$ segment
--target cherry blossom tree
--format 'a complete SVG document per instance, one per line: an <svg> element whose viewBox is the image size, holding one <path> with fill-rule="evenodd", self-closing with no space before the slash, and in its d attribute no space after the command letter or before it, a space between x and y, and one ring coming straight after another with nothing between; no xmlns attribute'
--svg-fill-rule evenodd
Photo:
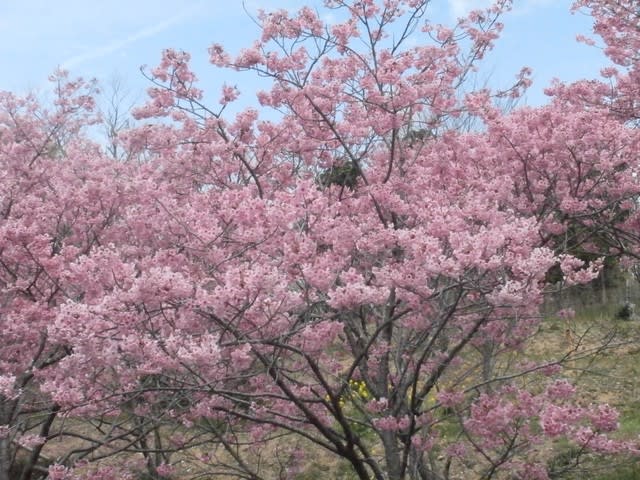
<svg viewBox="0 0 640 480"><path fill-rule="evenodd" d="M471 13L451 28L428 22L428 0L326 0L332 23L310 8L259 14L262 37L234 56L218 44L210 47L211 63L269 78L271 89L257 93L260 110L248 108L228 119L224 111L241 94L234 86L222 85L217 109L206 100L186 53L166 49L159 66L149 72L149 101L135 112L145 125L117 135L117 151L145 161L121 163L109 158L79 134L92 99L66 80L56 111L42 115L33 101L7 96L3 105L3 244L0 248L2 299L1 322L8 339L0 349L0 454L5 466L21 442L34 458L21 478L38 478L33 471L38 456L50 452L49 479L129 478L142 468L153 478L293 478L317 460L348 467L355 478L380 480L474 478L548 479L554 473L545 448L559 437L574 445L576 465L589 454L638 454L638 444L609 435L617 428L617 412L607 405L582 405L579 391L563 377L562 362L578 352L534 363L525 348L540 326L540 309L552 270L571 283L587 283L598 275L600 260L585 263L584 256L637 255L636 212L638 135L597 82L554 86L548 106L500 112L499 99L518 96L530 84L524 68L507 92L473 88L466 82L497 39L508 0ZM614 2L585 2L600 23L607 18L596 6ZM455 128L461 118L473 121L474 129ZM56 436L74 446L55 447Z"/></svg>
<svg viewBox="0 0 640 480"><path fill-rule="evenodd" d="M638 49L640 45L640 38L638 34L638 26L639 12L637 2L630 0L617 0L601 1L579 0L573 4L573 10L590 14L594 20L594 33L598 35L604 43L602 47L605 53L612 61L614 65L606 68L601 72L606 81L600 82L581 82L577 84L578 91L570 91L575 98L592 103L605 103L613 112L628 121L637 123L638 117L638 76L640 75ZM594 46L596 42L593 38L581 37L581 41Z"/></svg>
<svg viewBox="0 0 640 480"><path fill-rule="evenodd" d="M47 330L53 323L59 307L68 299L81 299L83 292L64 282L66 272L76 259L91 252L102 241L108 241L108 233L120 203L117 183L104 183L117 172L117 165L102 161L98 148L83 140L81 130L98 120L93 115L95 86L90 82L71 81L62 71L51 78L55 95L50 107L46 108L32 96L20 98L6 92L0 96L0 158L2 173L0 204L2 219L0 241L0 326L2 333L0 352L0 478L31 478L44 442L51 434L51 427L60 409L59 405L37 394L40 378L71 352L70 347L50 342Z"/></svg>

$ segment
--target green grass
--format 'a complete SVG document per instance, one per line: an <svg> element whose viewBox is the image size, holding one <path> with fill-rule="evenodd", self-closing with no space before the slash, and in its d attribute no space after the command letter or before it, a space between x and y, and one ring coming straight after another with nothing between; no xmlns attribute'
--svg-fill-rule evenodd
<svg viewBox="0 0 640 480"><path fill-rule="evenodd" d="M611 471L599 475L592 480L640 480L640 464L637 463L633 465L628 465L622 466L615 468Z"/></svg>
<svg viewBox="0 0 640 480"><path fill-rule="evenodd" d="M640 460L626 461L616 457L594 456L574 446L570 446L564 441L560 441L556 446L557 453L548 463L549 477L555 480L640 480Z"/></svg>
<svg viewBox="0 0 640 480"><path fill-rule="evenodd" d="M620 411L620 428L613 436L622 439L636 439L640 433L640 322L636 319L623 319L618 315L624 304L614 300L604 304L595 304L576 308L576 317L567 320L559 318L551 310L541 325L539 347L535 352L536 360L558 353L570 337L576 339L587 332L583 349L596 345L615 333L611 346L619 346L601 351L597 356L567 363L566 373L578 386L585 402L609 402ZM604 457L587 454L579 463L578 469L572 472L570 467L575 464L575 449L567 444L559 443L553 447L554 454L548 464L553 478L559 480L640 480L640 460L632 460L616 457ZM640 308L636 307L636 315L640 314Z"/></svg>
<svg viewBox="0 0 640 480"><path fill-rule="evenodd" d="M636 400L626 404L622 409L622 413L620 417L620 426L619 431L620 435L626 438L640 433L640 400Z"/></svg>
<svg viewBox="0 0 640 480"><path fill-rule="evenodd" d="M547 466L551 478L555 479L566 478L565 471L570 473L577 460L585 453L579 448L571 445L565 440L559 440L554 447L555 455L548 461Z"/></svg>

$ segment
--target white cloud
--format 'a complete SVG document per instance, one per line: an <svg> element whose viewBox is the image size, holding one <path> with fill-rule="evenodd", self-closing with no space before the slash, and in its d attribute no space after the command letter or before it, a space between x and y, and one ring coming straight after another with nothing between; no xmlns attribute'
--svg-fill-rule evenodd
<svg viewBox="0 0 640 480"><path fill-rule="evenodd" d="M448 0L450 12L453 18L458 18L464 16L472 10L479 9L483 9L490 6L495 2L492 0ZM525 14L537 7L542 7L552 5L556 0L523 0L515 2L514 9L514 14Z"/></svg>
<svg viewBox="0 0 640 480"><path fill-rule="evenodd" d="M491 0L449 0L449 5L452 16L456 18L464 16L472 10L485 8L489 6L493 3Z"/></svg>
<svg viewBox="0 0 640 480"><path fill-rule="evenodd" d="M516 5L513 11L514 14L520 15L524 15L530 13L533 9L546 7L551 6L555 3L558 3L558 0L526 0L526 1ZM564 2L567 3L567 11L569 8L569 2Z"/></svg>

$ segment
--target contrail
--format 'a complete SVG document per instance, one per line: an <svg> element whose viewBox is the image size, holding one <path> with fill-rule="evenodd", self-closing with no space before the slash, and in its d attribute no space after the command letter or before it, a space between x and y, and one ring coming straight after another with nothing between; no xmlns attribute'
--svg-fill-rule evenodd
<svg viewBox="0 0 640 480"><path fill-rule="evenodd" d="M68 69L82 63L109 55L120 50L133 43L145 38L152 37L187 18L191 16L204 5L201 3L175 16L169 18L156 24L141 29L122 39L117 40L101 47L96 48L84 53L72 57L64 61L61 65L61 69Z"/></svg>

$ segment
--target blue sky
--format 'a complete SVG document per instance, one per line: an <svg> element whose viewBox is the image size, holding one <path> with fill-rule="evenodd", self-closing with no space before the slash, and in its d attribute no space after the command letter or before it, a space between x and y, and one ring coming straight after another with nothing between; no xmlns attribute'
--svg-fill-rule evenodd
<svg viewBox="0 0 640 480"><path fill-rule="evenodd" d="M155 66L163 49L169 47L188 51L193 55L194 68L204 83L205 90L217 91L222 82L237 83L245 95L250 95L255 86L248 75L237 76L214 68L207 63L207 47L214 42L223 44L233 51L251 43L257 34L256 28L246 13L240 0L105 0L101 2L81 0L1 0L0 9L0 90L25 91L42 89L46 84L46 77L59 65L77 76L96 77L105 85L115 75L130 93L141 98L148 84L138 70L143 65ZM506 27L496 49L484 62L482 71L494 86L506 86L523 65L534 70L534 85L528 95L527 103L537 104L544 101L542 90L554 76L567 81L588 77L593 79L606 61L599 50L579 44L574 40L577 33L590 33L591 23L589 16L569 14L570 0L514 0L515 8L504 20ZM432 18L446 22L471 8L487 5L487 0L432 0ZM255 12L257 8L294 8L306 2L291 0L246 0L245 4L248 11ZM319 0L311 0L311 4L319 4Z"/></svg>

